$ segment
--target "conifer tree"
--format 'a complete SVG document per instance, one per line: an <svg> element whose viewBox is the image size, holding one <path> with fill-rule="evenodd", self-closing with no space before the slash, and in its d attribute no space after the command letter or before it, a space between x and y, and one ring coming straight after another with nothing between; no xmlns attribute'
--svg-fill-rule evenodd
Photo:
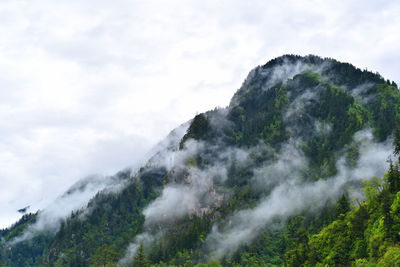
<svg viewBox="0 0 400 267"><path fill-rule="evenodd" d="M389 237L391 236L392 225L393 223L392 217L390 213L391 204L392 202L390 198L390 192L386 189L382 191L381 196L381 200L380 198L382 211L384 225L384 229L388 238Z"/></svg>
<svg viewBox="0 0 400 267"><path fill-rule="evenodd" d="M395 193L400 190L400 172L398 168L398 163L394 164L393 163L391 159L389 159L389 170L387 174L387 178L388 188L390 192L391 193Z"/></svg>
<svg viewBox="0 0 400 267"><path fill-rule="evenodd" d="M146 256L144 252L144 247L142 242L139 247L136 255L135 255L132 267L148 267L149 265L147 261Z"/></svg>
<svg viewBox="0 0 400 267"><path fill-rule="evenodd" d="M341 197L339 199L336 207L335 216L337 218L342 214L346 214L350 209L350 204L348 199L344 193L343 193Z"/></svg>
<svg viewBox="0 0 400 267"><path fill-rule="evenodd" d="M93 258L93 262L94 266L107 266L112 263L118 260L118 256L114 249L113 249L109 246L106 244L103 245L97 249L97 251Z"/></svg>
<svg viewBox="0 0 400 267"><path fill-rule="evenodd" d="M394 155L399 156L400 156L400 127L398 123L395 127L394 134L394 139L393 143L394 149Z"/></svg>

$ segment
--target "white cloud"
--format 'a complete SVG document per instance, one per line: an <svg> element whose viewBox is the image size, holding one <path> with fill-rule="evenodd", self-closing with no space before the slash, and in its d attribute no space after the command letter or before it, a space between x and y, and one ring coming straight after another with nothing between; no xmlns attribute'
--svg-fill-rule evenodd
<svg viewBox="0 0 400 267"><path fill-rule="evenodd" d="M215 223L207 239L207 247L210 258L220 258L225 255L235 252L240 245L251 242L263 228L277 218L284 220L307 208L316 210L322 207L329 199L337 199L346 187L355 184L357 189L362 180L370 179L374 176L382 177L387 168L386 160L390 155L392 151L390 139L384 143L375 143L370 129L355 133L354 141L360 145L360 157L355 168L349 168L346 164L346 159L342 157L337 162L338 173L334 176L316 181L303 182L301 174L308 166L307 160L297 146L289 143L284 149L276 162L263 168L256 170L255 179L257 186L271 189L271 193L253 208L241 210L234 214L225 222L221 223L219 228ZM293 163L288 160L289 155L296 159Z"/></svg>
<svg viewBox="0 0 400 267"><path fill-rule="evenodd" d="M109 174L135 162L154 144L176 126L192 117L194 113L229 104L230 98L252 68L284 53L313 54L332 57L379 72L387 78L400 82L399 50L400 4L396 1L379 2L351 1L344 3L333 1L217 1L111 1L15 1L8 0L0 2L0 183L0 227L5 227L18 218L17 209L30 204L33 209L44 207L76 180L91 173Z"/></svg>
<svg viewBox="0 0 400 267"><path fill-rule="evenodd" d="M117 178L119 177L109 177L93 175L80 180L68 189L67 192L56 199L44 209L39 211L35 223L29 225L22 234L9 241L10 245L30 239L40 233L46 231L53 234L58 231L61 224L69 215L70 217L72 211L76 211L86 207L86 205L93 195L100 191L107 193L118 192L119 189L124 186L124 181ZM82 212L80 216L84 217L87 214ZM90 208L84 211L90 212Z"/></svg>

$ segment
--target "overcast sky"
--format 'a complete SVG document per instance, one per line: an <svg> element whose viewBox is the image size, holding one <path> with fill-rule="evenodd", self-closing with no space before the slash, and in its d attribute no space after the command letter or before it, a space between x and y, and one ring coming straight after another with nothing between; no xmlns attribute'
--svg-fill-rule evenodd
<svg viewBox="0 0 400 267"><path fill-rule="evenodd" d="M63 1L27 0L1 0L0 5L0 228L10 225L21 216L15 210L31 204L31 212L46 206L78 179L94 173L111 174L127 166L135 165L148 149L162 139L172 129L201 112L220 106L226 106L251 69L285 53L306 55L311 53L352 63L361 68L377 71L385 77L400 84L400 1L217 1L168 1L68 0Z"/></svg>

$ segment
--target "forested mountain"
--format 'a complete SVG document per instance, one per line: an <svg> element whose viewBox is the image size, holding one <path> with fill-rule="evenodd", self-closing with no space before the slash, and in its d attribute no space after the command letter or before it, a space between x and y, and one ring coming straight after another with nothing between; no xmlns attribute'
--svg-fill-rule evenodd
<svg viewBox="0 0 400 267"><path fill-rule="evenodd" d="M398 159L400 148L400 131L397 124L400 120L400 94L396 84L374 73L332 59L309 56L284 55L252 70L228 106L196 115L192 120L173 131L154 151L153 155L142 168L135 170L124 170L111 177L86 179L64 194L52 208L25 215L11 227L0 231L1 241L0 262L6 266L193 266L376 266L400 266L400 174ZM65 210L65 204L75 201L74 196L102 188L83 208L73 209L66 215L60 215L59 210Z"/></svg>

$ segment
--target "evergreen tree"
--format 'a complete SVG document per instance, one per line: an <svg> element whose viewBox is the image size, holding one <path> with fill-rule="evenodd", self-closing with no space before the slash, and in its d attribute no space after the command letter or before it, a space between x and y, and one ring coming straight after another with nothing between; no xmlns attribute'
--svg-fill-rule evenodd
<svg viewBox="0 0 400 267"><path fill-rule="evenodd" d="M116 251L106 244L105 244L98 248L96 253L94 256L92 261L94 266L108 266L118 260L118 254L115 252Z"/></svg>
<svg viewBox="0 0 400 267"><path fill-rule="evenodd" d="M392 217L390 213L391 206L392 202L390 196L390 192L386 189L382 191L381 196L381 204L382 212L383 216L384 228L385 231L387 236L389 237L391 236L392 224Z"/></svg>
<svg viewBox="0 0 400 267"><path fill-rule="evenodd" d="M132 267L148 267L149 265L147 261L146 256L144 252L144 248L143 243L141 243L138 249L138 251L134 258L133 264Z"/></svg>
<svg viewBox="0 0 400 267"><path fill-rule="evenodd" d="M346 214L350 209L350 204L348 199L344 193L343 193L341 197L339 199L336 208L335 213L335 217L337 218L342 214Z"/></svg>
<svg viewBox="0 0 400 267"><path fill-rule="evenodd" d="M400 190L400 172L398 168L398 163L394 164L393 163L391 159L389 159L389 170L386 177L387 177L388 188L390 192L391 193L395 193Z"/></svg>
<svg viewBox="0 0 400 267"><path fill-rule="evenodd" d="M268 82L265 74L274 67L300 60L302 64L323 63L323 59L313 56L302 59L297 56L286 56L270 64L270 70L261 67L235 96L230 107L201 114L194 118L180 144L181 149L186 139L201 140L205 145L204 151L200 149L185 161L185 167L174 164L170 171L163 167L150 164L143 167L132 177L131 170L120 172L114 177L127 183L118 194L98 193L89 203L90 213L82 219L85 209L72 212L55 236L42 235L10 247L4 245L0 246L0 262L6 262L8 266L88 266L114 266L127 247L131 239L146 230L144 209L159 196L164 187L176 183L186 185L186 176L193 169L206 170L220 162L227 165L228 170L226 184L216 177L212 194L221 193L222 199L218 205L209 207L207 215L180 218L162 226L166 233L160 240L146 248L147 256L141 243L137 248L133 266L148 266L153 262L157 267L176 266L193 267L193 262L205 257L203 248L207 246L206 239L214 224L226 222L237 211L254 207L272 192L273 187L259 187L253 183L254 171L262 168L279 159L279 153L291 137L304 139L304 144L299 147L310 162L310 168L301 169L301 177L307 182L336 176L339 171L336 162L343 152L347 154L349 167L357 168L358 158L368 156L353 139L354 134L368 126L372 127L377 140L384 141L389 135L394 134L394 154L400 157L400 124L394 129L400 118L400 91L392 87L377 75L356 69L349 65L330 60L325 73L302 72L287 81L283 80L270 88L265 87ZM392 161L383 183L377 178L371 179L365 186L366 201L351 211L348 195L339 196L336 203L327 202L323 210L304 209L286 223L287 228L274 227L275 220L266 226L267 236L258 235L255 239L239 248L232 256L226 255L222 262L224 266L281 266L285 263L289 266L362 266L370 260L380 266L400 266L397 258L400 254L400 180L399 163L397 159ZM35 222L35 215L25 216L10 229L0 230L0 239L6 242L20 235L30 225ZM250 149L261 142L267 144L268 149L257 149L257 153L251 153L245 163L234 155L228 161L219 157L227 148ZM350 89L367 83L375 84L364 91L355 99ZM209 203L208 192L201 197L201 203ZM220 266L217 262L210 262L197 267ZM296 103L301 100L301 109ZM101 246L100 241L109 244ZM329 80L322 78L329 75ZM358 101L362 98L371 100Z"/></svg>
<svg viewBox="0 0 400 267"><path fill-rule="evenodd" d="M399 156L400 156L400 128L399 124L397 124L394 130L394 139L393 143L394 149L394 155Z"/></svg>

